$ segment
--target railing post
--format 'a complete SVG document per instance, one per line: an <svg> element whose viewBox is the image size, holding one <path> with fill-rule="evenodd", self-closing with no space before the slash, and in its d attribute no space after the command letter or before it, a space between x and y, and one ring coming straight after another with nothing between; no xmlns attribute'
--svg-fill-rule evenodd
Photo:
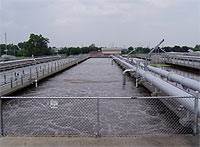
<svg viewBox="0 0 200 147"><path fill-rule="evenodd" d="M13 88L13 80L11 76L11 82L10 80L11 84L11 88Z"/></svg>
<svg viewBox="0 0 200 147"><path fill-rule="evenodd" d="M49 62L48 65L48 70L47 68L48 71L48 75L49 73Z"/></svg>
<svg viewBox="0 0 200 147"><path fill-rule="evenodd" d="M4 75L4 84L8 83L7 82L6 79L6 75Z"/></svg>
<svg viewBox="0 0 200 147"><path fill-rule="evenodd" d="M45 73L44 74L45 70L44 72L44 67L43 67L42 71L43 73L43 77Z"/></svg>
<svg viewBox="0 0 200 147"><path fill-rule="evenodd" d="M99 116L100 118L99 109L99 98L97 98L97 132L96 137L100 137L100 119Z"/></svg>
<svg viewBox="0 0 200 147"><path fill-rule="evenodd" d="M21 73L21 83L23 86L23 75Z"/></svg>
<svg viewBox="0 0 200 147"><path fill-rule="evenodd" d="M196 91L195 99L194 108L195 113L194 120L194 134L192 135L197 136L199 132L198 131L198 105L199 93L200 92Z"/></svg>
<svg viewBox="0 0 200 147"><path fill-rule="evenodd" d="M38 68L36 66L36 73L37 79L39 77L38 72Z"/></svg>

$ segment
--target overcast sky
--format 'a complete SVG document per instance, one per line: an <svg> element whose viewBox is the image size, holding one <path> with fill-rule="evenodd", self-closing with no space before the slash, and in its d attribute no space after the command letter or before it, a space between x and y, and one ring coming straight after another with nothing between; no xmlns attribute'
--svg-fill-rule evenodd
<svg viewBox="0 0 200 147"><path fill-rule="evenodd" d="M165 38L164 46L184 45L193 46L200 43L200 0L0 0L0 43L5 43L4 33L7 32L8 43L16 43L28 40L30 33L41 34L50 39L50 45L58 47L67 46L85 46L94 43L98 46L116 46L120 47L139 46L147 46L154 47L161 39Z"/></svg>

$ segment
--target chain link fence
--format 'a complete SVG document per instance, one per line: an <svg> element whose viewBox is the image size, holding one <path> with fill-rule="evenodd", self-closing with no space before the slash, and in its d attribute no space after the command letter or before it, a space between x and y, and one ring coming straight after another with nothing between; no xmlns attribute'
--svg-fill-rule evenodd
<svg viewBox="0 0 200 147"><path fill-rule="evenodd" d="M137 98L125 97L101 98L71 97L25 97L1 97L1 132L2 136L135 136L164 135L189 134L193 134L195 126L195 115L187 110L181 105L176 102L176 100L169 97L163 98ZM169 109L166 105L167 102L173 103L173 107Z"/></svg>

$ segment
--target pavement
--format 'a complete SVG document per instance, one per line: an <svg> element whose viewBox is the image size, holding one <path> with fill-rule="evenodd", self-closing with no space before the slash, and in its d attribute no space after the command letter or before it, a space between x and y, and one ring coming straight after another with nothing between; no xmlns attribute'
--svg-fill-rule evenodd
<svg viewBox="0 0 200 147"><path fill-rule="evenodd" d="M200 136L188 136L182 135L184 136L149 136L145 137L141 136L133 137L103 137L99 138L85 137L4 137L0 138L0 147L129 147L133 146L138 147L164 147L162 146L171 147L200 147Z"/></svg>

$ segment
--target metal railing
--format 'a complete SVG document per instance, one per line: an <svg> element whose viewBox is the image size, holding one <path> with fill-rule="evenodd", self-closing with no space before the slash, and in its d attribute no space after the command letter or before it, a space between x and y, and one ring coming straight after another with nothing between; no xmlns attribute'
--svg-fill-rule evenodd
<svg viewBox="0 0 200 147"><path fill-rule="evenodd" d="M200 59L197 55L196 57L194 56L182 56L172 55L164 54L161 56L161 60L162 60L166 63L178 65L192 68L196 69L200 69L199 67L200 63Z"/></svg>
<svg viewBox="0 0 200 147"><path fill-rule="evenodd" d="M179 97L175 96L157 97L141 97L135 96L133 97L1 97L0 102L0 134L3 136L94 136L98 137L103 136L136 136L163 135L186 134L198 135L198 115L197 110L199 97L195 98L195 108L194 106L195 114L187 110L180 104L176 103L175 99L189 99L194 97ZM166 103L173 103L174 107L169 109L166 105Z"/></svg>
<svg viewBox="0 0 200 147"><path fill-rule="evenodd" d="M88 58L88 56L79 56L81 57L67 59L63 59L47 63L40 64L33 66L22 68L20 69L3 72L0 73L0 95L4 95L16 90L31 84L35 83L36 88L37 86L37 82L42 79L48 76L58 72L71 66L75 65L84 60Z"/></svg>

